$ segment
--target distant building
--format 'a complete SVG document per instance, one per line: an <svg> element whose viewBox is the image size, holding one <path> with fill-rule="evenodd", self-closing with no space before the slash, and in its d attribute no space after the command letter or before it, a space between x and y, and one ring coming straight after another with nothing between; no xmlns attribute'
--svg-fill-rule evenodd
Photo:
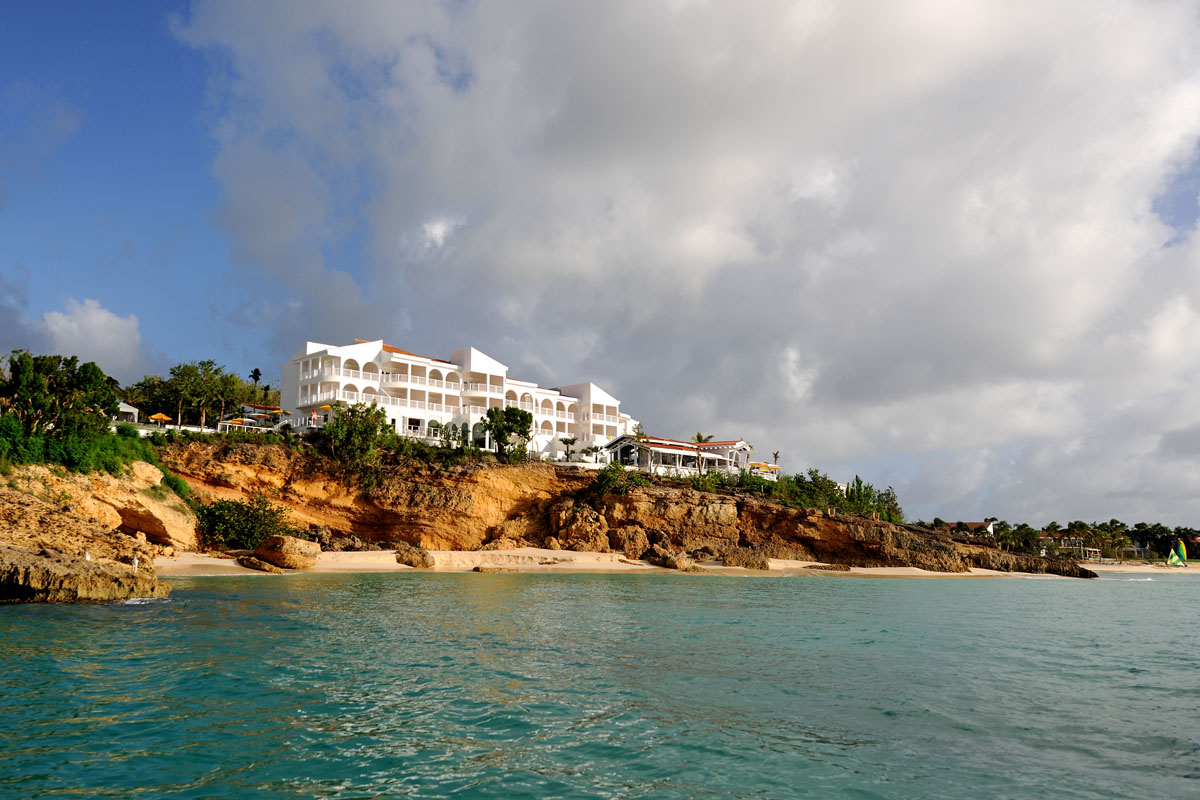
<svg viewBox="0 0 1200 800"><path fill-rule="evenodd" d="M701 473L713 470L730 473L746 470L770 480L776 479L772 465L749 461L751 446L743 440L713 441L698 443L645 435L625 434L604 445L606 460L618 462L624 466L656 474Z"/></svg>
<svg viewBox="0 0 1200 800"><path fill-rule="evenodd" d="M138 423L139 409L125 402L120 402L118 414L116 416L116 422Z"/></svg>

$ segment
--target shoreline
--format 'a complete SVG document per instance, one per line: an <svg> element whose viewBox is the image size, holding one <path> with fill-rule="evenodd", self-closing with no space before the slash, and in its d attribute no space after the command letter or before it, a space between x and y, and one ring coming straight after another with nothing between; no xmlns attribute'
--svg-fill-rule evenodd
<svg viewBox="0 0 1200 800"><path fill-rule="evenodd" d="M476 566L525 573L649 573L672 574L679 571L625 558L622 553L601 553L529 548L510 550L472 551L429 551L436 561L433 569L419 570L396 562L394 551L322 552L315 567L295 572L326 574L336 573L431 572L472 572ZM828 570L821 562L770 559L770 569L765 571L726 566L716 561L698 564L707 574L754 577L795 577L938 578L1036 578L1063 579L1058 576L1003 572L978 568L962 573L934 572L913 567L852 567L847 571ZM268 575L262 572L240 566L234 559L217 557L200 553L183 553L173 556L156 558L154 564L159 577L202 577L228 575ZM1150 571L1159 571L1154 567L1146 567Z"/></svg>

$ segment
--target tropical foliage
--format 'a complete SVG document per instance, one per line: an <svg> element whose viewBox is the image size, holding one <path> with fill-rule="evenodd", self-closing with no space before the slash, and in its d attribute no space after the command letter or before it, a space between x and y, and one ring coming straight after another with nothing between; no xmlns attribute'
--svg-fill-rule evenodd
<svg viewBox="0 0 1200 800"><path fill-rule="evenodd" d="M262 375L257 369L250 374L251 383L230 372L212 359L176 364L170 368L167 379L157 375L147 375L141 380L125 388L122 393L124 400L138 408L144 420L155 414L165 414L178 424L197 424L202 427L211 423L211 419L223 419L227 409L245 403L270 405L271 396L277 398L278 392L264 391L257 386L256 373L260 379Z"/></svg>
<svg viewBox="0 0 1200 800"><path fill-rule="evenodd" d="M524 460L527 455L528 443L532 437L533 415L528 411L512 406L504 408L488 408L483 425L490 435L495 445L498 459L506 463Z"/></svg>
<svg viewBox="0 0 1200 800"><path fill-rule="evenodd" d="M262 495L254 495L248 501L230 500L219 500L197 508L198 532L202 546L213 549L252 549L269 536L278 535L295 535L297 531L287 523L285 509L272 503Z"/></svg>

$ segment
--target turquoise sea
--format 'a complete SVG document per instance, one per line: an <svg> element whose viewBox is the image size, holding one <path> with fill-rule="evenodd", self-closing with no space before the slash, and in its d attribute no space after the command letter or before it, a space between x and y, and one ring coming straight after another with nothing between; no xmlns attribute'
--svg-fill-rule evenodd
<svg viewBox="0 0 1200 800"><path fill-rule="evenodd" d="M407 574L172 579L174 594L167 600L96 606L0 606L0 798L393 798L489 797L622 798L1192 798L1200 795L1200 634L1179 624L1200 609L1200 576L1134 576L1092 582L1055 579L911 580L823 578L735 578L677 575Z"/></svg>

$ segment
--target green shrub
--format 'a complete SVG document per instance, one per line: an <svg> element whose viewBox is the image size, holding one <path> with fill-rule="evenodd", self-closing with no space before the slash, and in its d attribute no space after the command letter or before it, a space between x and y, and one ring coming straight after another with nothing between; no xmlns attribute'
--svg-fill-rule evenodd
<svg viewBox="0 0 1200 800"><path fill-rule="evenodd" d="M171 490L180 498L186 500L190 494L190 486L181 478L175 475L162 466L158 466L163 475L162 484Z"/></svg>
<svg viewBox="0 0 1200 800"><path fill-rule="evenodd" d="M626 471L622 465L613 461L598 472L592 484L588 487L588 491L600 496L615 494L626 494L630 488L649 486L650 482L647 476L637 471Z"/></svg>
<svg viewBox="0 0 1200 800"><path fill-rule="evenodd" d="M272 503L261 495L254 495L247 501L221 500L202 506L197 510L199 538L204 547L216 549L253 549L266 538L275 535L296 535L296 530L285 522L285 509Z"/></svg>
<svg viewBox="0 0 1200 800"><path fill-rule="evenodd" d="M711 492L715 492L724 486L724 479L721 473L715 470L710 469L705 474L695 474L690 476L687 481L691 488L698 491Z"/></svg>
<svg viewBox="0 0 1200 800"><path fill-rule="evenodd" d="M140 438L139 430L133 425L128 423L119 423L116 427L116 433L118 436L135 439Z"/></svg>

